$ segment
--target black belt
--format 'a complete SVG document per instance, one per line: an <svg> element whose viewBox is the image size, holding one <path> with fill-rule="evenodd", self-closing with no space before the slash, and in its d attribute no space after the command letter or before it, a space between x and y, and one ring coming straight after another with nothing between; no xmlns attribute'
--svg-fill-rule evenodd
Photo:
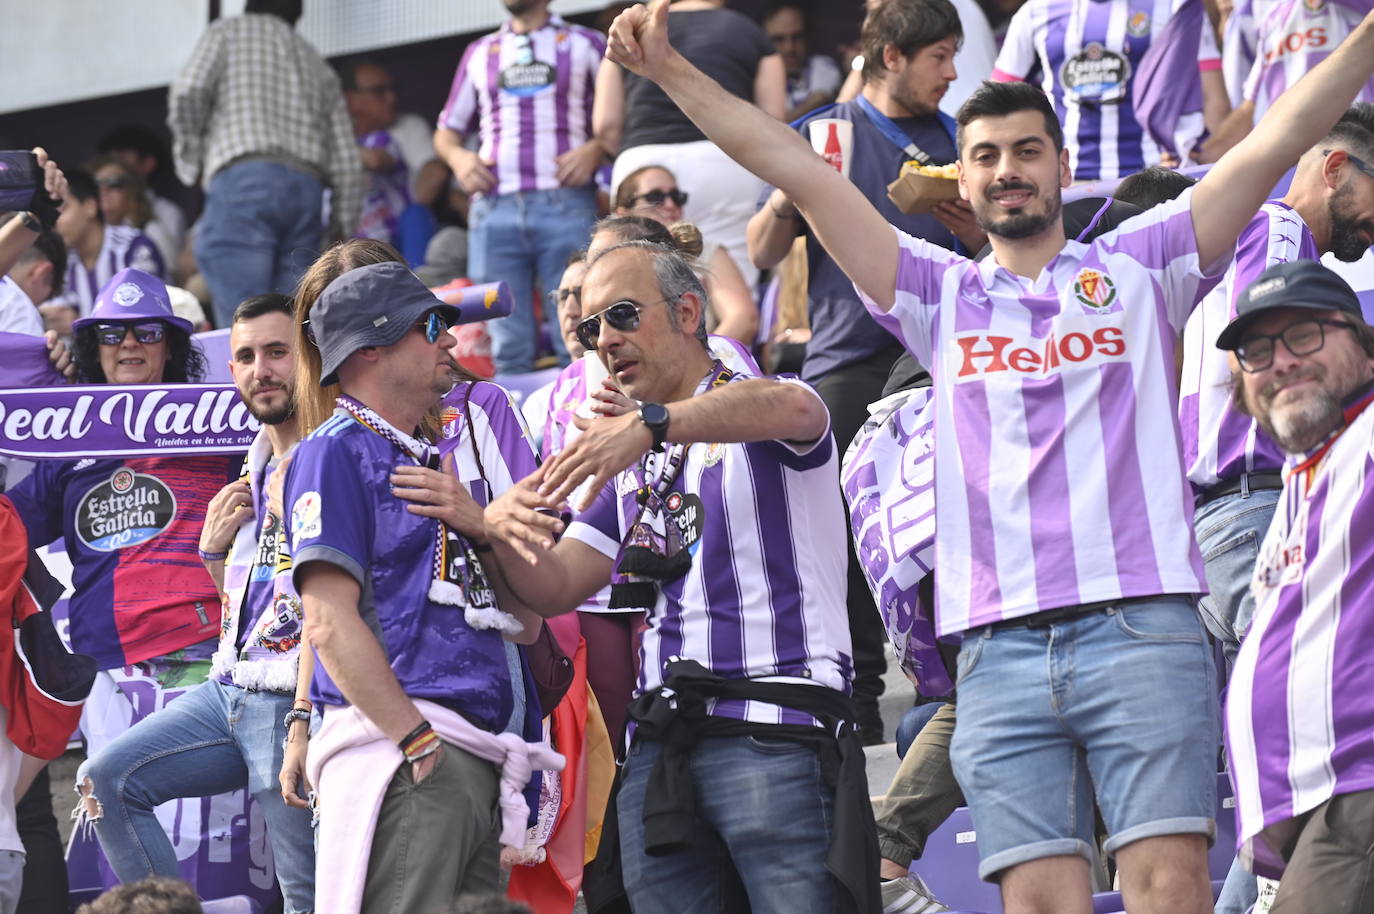
<svg viewBox="0 0 1374 914"><path fill-rule="evenodd" d="M1222 497L1247 491L1282 489L1284 484L1282 474L1274 470L1273 472L1243 473L1236 477L1218 483L1204 490L1195 500L1196 508Z"/></svg>
<svg viewBox="0 0 1374 914"><path fill-rule="evenodd" d="M993 623L987 627L995 631L1019 628L1046 628L1054 624L1090 615L1104 613L1116 607L1142 602L1153 601L1163 595L1156 594L1148 596L1115 599L1055 608L1038 612L1008 620Z"/></svg>

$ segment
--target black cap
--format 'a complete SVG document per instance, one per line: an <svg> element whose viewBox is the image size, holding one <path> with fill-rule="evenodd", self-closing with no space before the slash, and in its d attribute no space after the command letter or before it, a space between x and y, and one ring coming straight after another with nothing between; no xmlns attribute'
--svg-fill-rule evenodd
<svg viewBox="0 0 1374 914"><path fill-rule="evenodd" d="M1236 305L1237 315L1223 330L1217 340L1216 347L1225 350L1238 349L1249 323L1266 311L1277 308L1302 308L1314 310L1337 310L1345 312L1365 322L1357 295L1339 275L1317 261L1299 260L1275 264L1267 268L1241 293Z"/></svg>
<svg viewBox="0 0 1374 914"><path fill-rule="evenodd" d="M339 276L328 285L310 311L310 326L321 355L321 386L337 383L336 370L347 357L361 348L390 346L396 343L429 311L438 311L451 325L458 321L460 310L438 298L403 264L394 261L355 268Z"/></svg>

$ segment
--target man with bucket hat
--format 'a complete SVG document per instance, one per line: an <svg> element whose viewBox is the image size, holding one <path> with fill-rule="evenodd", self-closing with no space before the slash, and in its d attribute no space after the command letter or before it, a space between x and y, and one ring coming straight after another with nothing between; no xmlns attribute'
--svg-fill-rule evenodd
<svg viewBox="0 0 1374 914"><path fill-rule="evenodd" d="M503 731L512 713L512 691L503 637L527 642L538 635L539 619L514 600L489 557L479 504L420 429L452 385L449 328L460 311L437 298L402 264L391 262L359 267L334 278L307 313L306 331L320 351L320 379L304 365L300 383L340 384L335 414L301 442L288 470L283 505L289 521L295 580L304 607L307 639L317 656L308 698L323 714L323 724L311 742L306 771L317 792L320 819L316 879L316 911L437 911L463 892L497 890L500 844L523 846L527 810L521 794L532 770L562 767L561 756ZM472 421L468 426L494 497L510 473L493 466L523 448L532 467L530 445L505 440L493 429Z"/></svg>
<svg viewBox="0 0 1374 914"><path fill-rule="evenodd" d="M1227 745L1236 795L1240 859L1255 874L1282 879L1271 912L1278 914L1306 911L1365 911L1374 909L1374 891L1367 848L1374 844L1374 670L1367 657L1374 634L1374 609L1368 596L1374 581L1374 488L1367 484L1374 440L1374 332L1365 322L1355 293L1338 275L1315 261L1298 261L1270 266L1240 295L1235 317L1218 337L1217 346L1234 354L1233 393L1237 407L1252 416L1287 454L1283 491L1252 577L1255 617L1237 657L1227 695Z"/></svg>

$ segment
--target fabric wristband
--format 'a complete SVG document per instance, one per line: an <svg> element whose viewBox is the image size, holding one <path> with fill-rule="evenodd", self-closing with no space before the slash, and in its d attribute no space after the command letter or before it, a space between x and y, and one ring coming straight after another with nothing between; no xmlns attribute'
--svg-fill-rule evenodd
<svg viewBox="0 0 1374 914"><path fill-rule="evenodd" d="M438 750L439 746L439 738L437 733L432 729L432 725L426 719L398 743L398 747L407 761L414 762Z"/></svg>
<svg viewBox="0 0 1374 914"><path fill-rule="evenodd" d="M217 561L223 561L227 559L228 555L228 551L213 553L198 549L198 553L201 560L210 562Z"/></svg>
<svg viewBox="0 0 1374 914"><path fill-rule="evenodd" d="M309 722L311 718L311 712L307 710L293 708L286 713L283 722L285 728L289 730L292 723L299 720Z"/></svg>

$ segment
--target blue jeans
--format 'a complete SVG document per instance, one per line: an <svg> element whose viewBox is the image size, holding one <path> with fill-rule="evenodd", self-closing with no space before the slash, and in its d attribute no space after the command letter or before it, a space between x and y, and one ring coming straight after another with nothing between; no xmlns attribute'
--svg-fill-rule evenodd
<svg viewBox="0 0 1374 914"><path fill-rule="evenodd" d="M1194 523L1210 592L1198 602L1205 626L1222 644L1228 667L1233 664L1242 638L1251 625L1255 607L1249 584L1260 547L1270 525L1281 491L1276 489L1263 489L1223 496L1196 508Z"/></svg>
<svg viewBox="0 0 1374 914"><path fill-rule="evenodd" d="M1233 665L1242 639L1249 629L1253 618L1254 604L1250 582L1260 546L1270 525L1280 494L1277 489L1261 489L1219 497L1197 508L1194 519L1195 528L1203 558L1210 593L1198 602L1203 620L1210 632L1221 644L1228 668ZM1257 880L1235 860L1232 864L1216 906L1216 914L1242 914L1256 902L1258 895Z"/></svg>
<svg viewBox="0 0 1374 914"><path fill-rule="evenodd" d="M1214 667L1206 635L1191 598L1163 596L1123 603L1041 627L987 627L966 633L958 659L958 716L950 756L974 822L980 856L979 876L987 881L1008 867L1051 856L1077 855L1094 860L1094 794L1108 831L1107 854L1135 840L1172 834L1214 834L1218 713Z"/></svg>
<svg viewBox="0 0 1374 914"><path fill-rule="evenodd" d="M514 301L511 315L488 324L495 367L500 374L532 371L537 349L537 332L533 309L536 296L543 303L548 291L556 288L570 254L587 246L596 214L595 189L590 185L584 187L486 196L472 202L469 217L469 274L475 283L503 281L509 285ZM554 352L562 364L569 360L558 326L556 309L544 305L544 316Z"/></svg>
<svg viewBox="0 0 1374 914"><path fill-rule="evenodd" d="M88 776L103 812L93 821L100 844L118 878L124 883L153 875L179 875L173 847L153 811L155 807L172 799L213 795L247 787L263 812L287 914L314 910L314 841L310 811L288 807L281 797L278 776L283 756L283 717L292 706L292 695L242 689L208 680L129 729L82 765L76 777L80 786Z"/></svg>
<svg viewBox="0 0 1374 914"><path fill-rule="evenodd" d="M229 328L235 308L248 297L275 291L291 295L301 274L319 256L322 239L322 184L316 177L274 161L250 158L222 168L210 180L205 210L195 229L194 247L196 260L212 295L217 327Z"/></svg>
<svg viewBox="0 0 1374 914"><path fill-rule="evenodd" d="M744 736L705 738L693 748L690 766L696 805L695 829L690 848L660 857L644 854L643 806L649 776L661 747L656 741L637 738L628 752L617 801L624 883L634 914L672 914L747 909L756 914L832 914L837 904L837 888L824 865L831 835L834 792L824 781L816 751L798 743Z"/></svg>

